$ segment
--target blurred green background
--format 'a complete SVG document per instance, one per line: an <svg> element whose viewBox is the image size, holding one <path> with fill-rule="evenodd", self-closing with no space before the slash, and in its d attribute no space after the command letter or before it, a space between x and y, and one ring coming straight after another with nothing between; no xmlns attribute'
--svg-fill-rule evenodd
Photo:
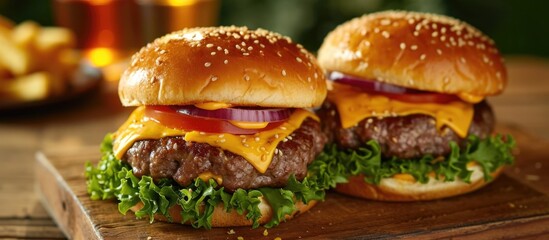
<svg viewBox="0 0 549 240"><path fill-rule="evenodd" d="M219 25L244 25L254 28L260 27L278 32L291 37L297 42L301 43L309 50L316 51L327 33L337 25L352 18L371 12L390 9L397 9L439 13L459 18L475 26L494 39L504 55L530 55L544 57L549 57L549 46L546 42L549 38L549 15L547 11L549 7L549 1L543 0L530 0L526 1L512 0L355 0L221 0ZM44 25L53 25L51 1L45 0L0 0L0 14L8 17L16 22L32 19Z"/></svg>

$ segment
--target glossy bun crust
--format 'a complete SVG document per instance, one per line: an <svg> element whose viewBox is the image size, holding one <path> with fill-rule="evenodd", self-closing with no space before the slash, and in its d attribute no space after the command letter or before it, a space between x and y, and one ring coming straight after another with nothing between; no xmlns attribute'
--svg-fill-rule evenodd
<svg viewBox="0 0 549 240"><path fill-rule="evenodd" d="M428 183L424 184L418 182L414 182L393 178L388 178L382 179L379 185L369 184L364 181L364 175L350 177L348 183L338 184L335 190L338 192L361 198L384 201L394 201L403 202L408 201L431 200L444 198L464 194L478 189L489 183L484 180L484 175L480 166L477 165L470 168L473 172L471 176L471 182L467 183L460 180L445 182L431 177ZM500 168L491 174L494 179L501 174L503 168Z"/></svg>
<svg viewBox="0 0 549 240"><path fill-rule="evenodd" d="M172 33L157 39L143 48L132 57L131 65L123 74L119 83L119 95L123 106L158 105L187 105L208 102L221 102L241 106L282 107L301 108L319 106L326 96L325 78L314 57L300 45L294 43L288 38L262 29L250 30L244 27L211 27L209 28L191 28Z"/></svg>
<svg viewBox="0 0 549 240"><path fill-rule="evenodd" d="M468 94L478 96L483 96L499 94L505 87L507 79L507 75L503 60L492 40L473 27L463 22L449 17L432 14L397 11L385 11L356 18L341 25L327 35L318 53L318 60L322 67L329 71L336 71L351 75L393 84L409 88L452 94Z"/></svg>
<svg viewBox="0 0 549 240"><path fill-rule="evenodd" d="M252 226L253 222L245 218L245 213L242 216L235 211L226 212L222 204L221 204L214 208L211 223L213 227L229 227L248 226ZM273 216L273 211L269 204L262 198L260 198L261 202L258 206L261 212L262 216L259 220L259 224L263 225L269 222ZM297 215L307 211L318 203L315 201L311 201L307 204L299 201L295 204L296 210L291 214L286 216L285 220L289 220ZM169 209L169 213L172 218L173 223L182 223L181 208L178 204ZM153 217L157 220L167 222L168 220L163 216L157 214ZM141 202L130 209L133 211L137 211L144 206ZM182 224L190 224L188 221Z"/></svg>

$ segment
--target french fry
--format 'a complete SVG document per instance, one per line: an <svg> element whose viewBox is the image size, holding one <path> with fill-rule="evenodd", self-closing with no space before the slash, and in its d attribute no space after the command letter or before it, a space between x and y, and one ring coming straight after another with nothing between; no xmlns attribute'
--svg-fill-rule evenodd
<svg viewBox="0 0 549 240"><path fill-rule="evenodd" d="M51 75L46 72L37 72L6 81L0 81L0 90L2 93L2 95L8 96L11 100L28 101L39 100L47 97L50 92L51 80Z"/></svg>
<svg viewBox="0 0 549 240"><path fill-rule="evenodd" d="M28 101L39 100L66 93L70 81L78 67L80 56L74 48L76 41L72 32L67 29L56 27L42 27L31 21L24 22L16 26L10 21L0 16L0 101Z"/></svg>
<svg viewBox="0 0 549 240"><path fill-rule="evenodd" d="M15 25L16 24L12 21L0 15L0 28L4 28L4 29L8 30L12 29Z"/></svg>
<svg viewBox="0 0 549 240"><path fill-rule="evenodd" d="M75 37L72 32L67 29L63 28L55 27L43 27L39 33L36 40L36 47L42 51L50 51L56 48L73 48L75 45Z"/></svg>
<svg viewBox="0 0 549 240"><path fill-rule="evenodd" d="M12 21L0 15L0 34L8 34L15 25Z"/></svg>
<svg viewBox="0 0 549 240"><path fill-rule="evenodd" d="M12 39L19 47L26 48L32 47L31 44L35 44L34 43L41 30L39 25L37 23L30 21L26 21L18 25L12 30L11 35Z"/></svg>
<svg viewBox="0 0 549 240"><path fill-rule="evenodd" d="M28 53L23 49L16 45L12 40L10 35L0 33L0 63L8 69L15 75L22 75L29 72L30 68L30 59Z"/></svg>

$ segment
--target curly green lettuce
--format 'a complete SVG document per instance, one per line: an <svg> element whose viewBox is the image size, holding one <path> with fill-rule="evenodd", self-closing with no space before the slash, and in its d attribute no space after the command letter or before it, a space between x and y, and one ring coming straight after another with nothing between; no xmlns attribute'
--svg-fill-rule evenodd
<svg viewBox="0 0 549 240"><path fill-rule="evenodd" d="M514 139L509 135L505 137L498 135L482 139L475 136L470 136L465 147L461 149L456 143L450 143L451 153L443 160L428 155L418 159L400 159L396 158L382 159L380 146L373 140L367 142L366 146L355 150L340 150L334 145L326 147L325 151L309 166L309 172L314 172L320 188L333 188L339 183L347 182L348 177L361 174L365 175L365 181L378 185L383 178L388 178L396 174L405 173L412 175L419 183L427 183L429 179L429 173L434 172L437 179L442 179L446 181L453 181L458 178L468 183L473 172L467 168L467 164L472 161L476 162L482 167L485 181L490 181L492 178L490 174L502 166L514 164L514 157L511 152L515 145Z"/></svg>
<svg viewBox="0 0 549 240"><path fill-rule="evenodd" d="M115 199L119 201L118 206L119 211L124 214L134 206L141 202L144 206L134 214L139 218L149 216L150 222L154 222L154 215L158 214L164 216L170 221L172 220L168 210L175 205L179 205L181 209L182 222L190 222L193 227L210 229L214 208L220 204L224 206L225 211L235 211L253 222L252 228L258 228L261 212L259 208L260 197L264 197L269 203L274 213L272 218L264 227L273 227L284 221L286 215L293 213L296 201L301 201L306 204L313 200L324 200L326 188L307 177L300 182L292 175L287 186L283 188L260 188L256 190L247 190L239 189L232 193L227 192L212 179L206 181L197 178L190 186L182 187L172 180L165 179L155 182L148 176L137 178L133 173L130 166L115 157L112 150L112 140L111 135L107 135L101 144L102 160L94 167L90 162L86 163L87 190L93 200Z"/></svg>
<svg viewBox="0 0 549 240"><path fill-rule="evenodd" d="M367 182L377 184L383 179L399 173L409 173L421 183L427 183L429 173L434 172L445 181L453 181L457 178L469 183L472 172L466 168L468 162L475 161L483 168L486 181L492 180L490 174L503 165L512 164L514 160L511 150L516 145L512 136L493 136L482 140L475 136L469 137L465 148L460 149L456 143L451 143L451 153L442 161L429 156L414 160L390 159L382 159L379 145L374 141L369 141L366 146L357 150L339 150L333 145L326 148L308 168L308 176L300 182L292 175L285 188L261 188L254 190L239 189L232 193L227 192L212 179L206 182L198 178L190 186L182 187L168 179L163 179L155 183L151 177L145 176L138 178L134 175L129 165L118 160L113 154L111 136L107 135L101 145L102 158L95 168L90 162L86 163L86 172L88 192L93 200L117 199L119 211L124 214L132 207L141 202L144 207L134 213L138 219L147 215L152 223L155 215L159 214L171 220L168 210L177 203L181 208L182 222L190 222L193 227L210 229L214 208L222 203L225 211L235 211L253 222L252 228L258 228L261 213L259 209L260 197L265 197L273 210L273 217L264 227L275 227L295 210L295 201L301 201L306 204L312 200L324 200L326 190L334 187L339 183L345 183L350 176L363 174Z"/></svg>

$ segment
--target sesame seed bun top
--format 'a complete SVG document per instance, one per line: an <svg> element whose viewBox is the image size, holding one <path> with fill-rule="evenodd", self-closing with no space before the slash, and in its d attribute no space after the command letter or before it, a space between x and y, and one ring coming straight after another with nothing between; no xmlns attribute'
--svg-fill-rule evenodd
<svg viewBox="0 0 549 240"><path fill-rule="evenodd" d="M507 73L502 59L493 41L478 30L465 23L450 17L432 14L397 11L387 11L367 15L349 21L341 25L327 35L318 53L319 64L328 71L336 71L351 75L393 84L409 88L451 94L465 94L482 96L499 94L504 89L507 79Z"/></svg>
<svg viewBox="0 0 549 240"><path fill-rule="evenodd" d="M263 29L251 30L244 27L231 27L191 28L172 33L157 39L143 48L132 57L131 65L123 74L119 83L119 95L123 106L156 105L188 105L207 102L221 102L241 106L280 107L298 108L319 106L326 96L325 78L322 71L318 66L315 58L300 45L294 43L287 37Z"/></svg>

